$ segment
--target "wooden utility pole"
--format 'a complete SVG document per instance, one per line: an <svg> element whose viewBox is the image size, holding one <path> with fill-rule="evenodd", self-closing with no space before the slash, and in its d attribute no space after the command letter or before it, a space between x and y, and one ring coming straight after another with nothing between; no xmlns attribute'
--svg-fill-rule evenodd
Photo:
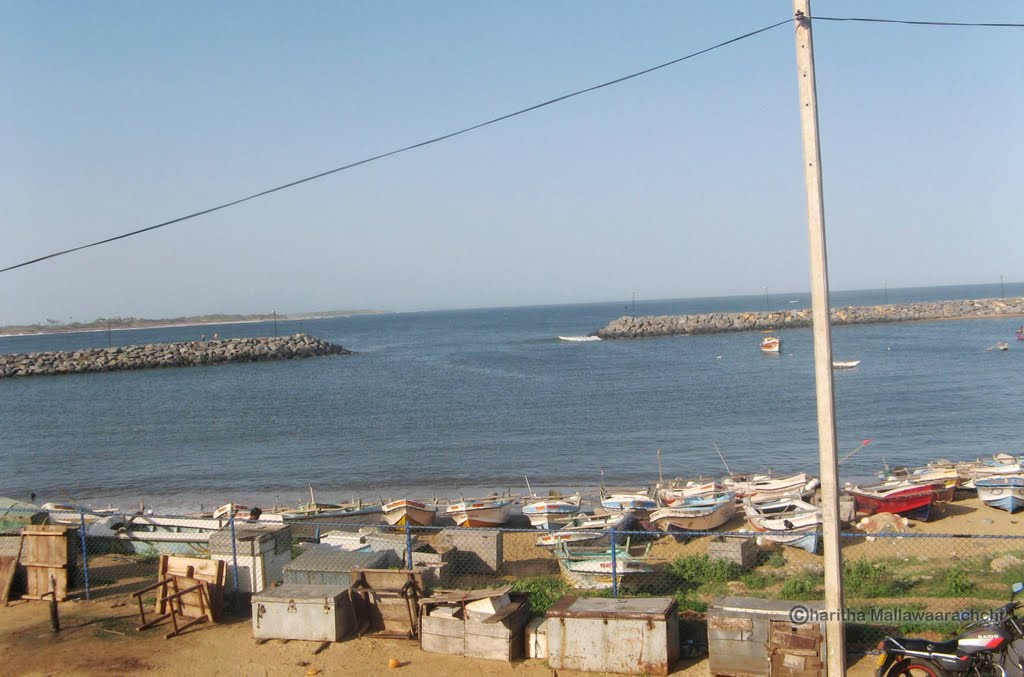
<svg viewBox="0 0 1024 677"><path fill-rule="evenodd" d="M823 523L827 662L827 674L837 677L845 674L845 645L843 615L842 558L839 539L838 472L836 441L826 243L811 20L810 0L794 0L797 69L803 139L805 179L808 213L815 374Z"/></svg>

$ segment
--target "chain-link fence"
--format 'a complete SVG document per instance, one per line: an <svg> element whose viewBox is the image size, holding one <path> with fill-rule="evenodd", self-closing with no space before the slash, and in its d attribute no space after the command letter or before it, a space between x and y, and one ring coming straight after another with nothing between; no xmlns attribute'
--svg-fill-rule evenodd
<svg viewBox="0 0 1024 677"><path fill-rule="evenodd" d="M133 593L156 580L161 555L170 554L224 561L226 595L237 598L282 583L349 585L352 569L375 568L415 569L422 572L426 590L491 588L506 585L529 595L534 614L541 614L562 595L675 597L684 613L697 620L717 601L728 596L788 600L796 606L825 597L819 531L770 534L748 531L677 532L601 529L556 532L534 529L392 526L372 522L381 515L361 515L348 521L332 519L289 521L273 515L250 521L231 516L206 517L91 513L74 508L49 512L13 507L0 514L0 556L21 557L23 566L44 566L46 562L26 560L26 544L40 525L59 523L67 561L67 596L92 599ZM937 639L949 637L968 621L1006 602L1011 584L1024 579L1024 535L1004 535L850 531L841 535L848 642L851 647L871 648L885 634L909 634ZM25 572L13 582L14 593L29 594Z"/></svg>

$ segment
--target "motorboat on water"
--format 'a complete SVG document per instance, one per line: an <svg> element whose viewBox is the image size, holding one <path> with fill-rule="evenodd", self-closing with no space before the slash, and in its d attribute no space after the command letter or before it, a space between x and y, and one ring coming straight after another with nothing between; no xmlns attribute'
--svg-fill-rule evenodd
<svg viewBox="0 0 1024 677"><path fill-rule="evenodd" d="M762 338L760 345L761 351L767 353L779 353L781 349L781 345L782 341L778 336L768 335Z"/></svg>
<svg viewBox="0 0 1024 677"><path fill-rule="evenodd" d="M851 369L856 367L860 364L861 360L856 360L852 361L833 361L832 364L833 369Z"/></svg>

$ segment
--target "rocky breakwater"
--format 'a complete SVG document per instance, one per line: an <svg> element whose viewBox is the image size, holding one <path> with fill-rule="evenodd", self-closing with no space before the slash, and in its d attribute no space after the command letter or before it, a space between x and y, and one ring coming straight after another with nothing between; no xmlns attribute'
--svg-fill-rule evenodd
<svg viewBox="0 0 1024 677"><path fill-rule="evenodd" d="M810 308L772 312L719 313L671 316L621 317L594 334L603 339L634 338L765 330L776 330L810 327L812 318ZM833 326L844 325L975 318L987 318L1024 315L1024 296L1015 298L947 301L836 308L831 309L831 322Z"/></svg>
<svg viewBox="0 0 1024 677"><path fill-rule="evenodd" d="M248 338L172 343L163 343L117 347L89 349L71 352L50 352L0 355L0 378L13 377L100 372L171 367L181 367L227 363L290 359L329 355L352 354L348 349L301 333L287 337Z"/></svg>

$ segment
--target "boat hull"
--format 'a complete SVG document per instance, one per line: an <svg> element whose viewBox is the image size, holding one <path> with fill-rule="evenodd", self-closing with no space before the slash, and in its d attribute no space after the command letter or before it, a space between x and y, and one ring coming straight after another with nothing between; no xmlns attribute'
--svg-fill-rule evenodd
<svg viewBox="0 0 1024 677"><path fill-rule="evenodd" d="M560 528L571 523L580 510L579 502L563 501L540 501L524 506L522 512L529 520L532 526L539 529L551 530Z"/></svg>
<svg viewBox="0 0 1024 677"><path fill-rule="evenodd" d="M846 492L854 497L858 511L870 515L883 512L903 515L905 517L919 521L929 521L931 507L937 495L945 491L945 487L937 488L933 485L915 485L907 488L884 493L848 488Z"/></svg>
<svg viewBox="0 0 1024 677"><path fill-rule="evenodd" d="M976 485L978 496L986 505L1013 513L1024 508L1024 477L1012 477L995 479L979 480Z"/></svg>
<svg viewBox="0 0 1024 677"><path fill-rule="evenodd" d="M418 501L406 500L399 500L384 505L382 509L385 520L391 526L432 526L436 518L438 508Z"/></svg>
<svg viewBox="0 0 1024 677"><path fill-rule="evenodd" d="M730 520L736 511L736 505L734 500L720 502L717 506L698 508L667 508L655 511L650 515L650 521L664 532L698 532L715 530Z"/></svg>
<svg viewBox="0 0 1024 677"><path fill-rule="evenodd" d="M447 509L445 514L453 519L458 526L470 528L484 528L497 527L506 523L510 519L512 500L505 501L467 501L451 505Z"/></svg>

